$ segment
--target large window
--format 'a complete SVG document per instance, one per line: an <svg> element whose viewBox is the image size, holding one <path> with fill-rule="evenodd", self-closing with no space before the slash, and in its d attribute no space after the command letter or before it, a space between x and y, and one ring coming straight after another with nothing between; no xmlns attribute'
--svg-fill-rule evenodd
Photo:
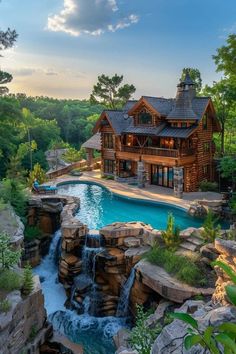
<svg viewBox="0 0 236 354"><path fill-rule="evenodd" d="M105 159L104 162L104 173L110 174L114 174L115 168L115 162L116 161L112 160Z"/></svg>
<svg viewBox="0 0 236 354"><path fill-rule="evenodd" d="M104 148L113 149L113 134L109 133L105 133L104 136Z"/></svg>
<svg viewBox="0 0 236 354"><path fill-rule="evenodd" d="M143 110L139 113L138 118L138 124L144 125L148 125L152 124L152 115L145 110Z"/></svg>

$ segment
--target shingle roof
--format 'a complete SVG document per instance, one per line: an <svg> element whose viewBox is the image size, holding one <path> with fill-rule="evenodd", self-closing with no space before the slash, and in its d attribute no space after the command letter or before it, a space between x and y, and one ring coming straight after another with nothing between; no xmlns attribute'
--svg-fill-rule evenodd
<svg viewBox="0 0 236 354"><path fill-rule="evenodd" d="M128 101L127 101L123 108L124 111L128 112L138 101L136 100L130 100Z"/></svg>
<svg viewBox="0 0 236 354"><path fill-rule="evenodd" d="M184 89L181 85L178 85L178 89L175 101L175 104L173 108L170 112L167 117L167 119L182 119L180 120L187 119L194 119L194 120L198 119L198 118L194 111L193 112L192 103L190 99L189 91Z"/></svg>
<svg viewBox="0 0 236 354"><path fill-rule="evenodd" d="M206 109L210 99L210 97L195 97L192 101L192 107L197 116L198 119L201 119Z"/></svg>
<svg viewBox="0 0 236 354"><path fill-rule="evenodd" d="M182 138L186 138L190 136L194 131L197 127L197 125L193 125L192 127L186 128L182 128L166 127L157 135L160 137L165 137Z"/></svg>
<svg viewBox="0 0 236 354"><path fill-rule="evenodd" d="M154 97L146 96L142 96L152 107L162 115L167 115L173 107L174 105L174 99L168 99L160 97Z"/></svg>
<svg viewBox="0 0 236 354"><path fill-rule="evenodd" d="M87 148L99 150L100 152L101 148L101 133L97 133L95 134L84 143L82 145L83 148Z"/></svg>
<svg viewBox="0 0 236 354"><path fill-rule="evenodd" d="M105 110L104 112L106 113L112 126L112 127L117 135L120 135L123 130L124 130L131 124L132 118L128 116L126 112L119 110L121 111L111 110Z"/></svg>
<svg viewBox="0 0 236 354"><path fill-rule="evenodd" d="M158 126L154 126L156 127L150 126L152 127L144 126L135 126L132 124L127 128L124 131L123 129L123 133L129 133L139 135L150 135L158 136L160 131L166 126L166 123L162 123Z"/></svg>

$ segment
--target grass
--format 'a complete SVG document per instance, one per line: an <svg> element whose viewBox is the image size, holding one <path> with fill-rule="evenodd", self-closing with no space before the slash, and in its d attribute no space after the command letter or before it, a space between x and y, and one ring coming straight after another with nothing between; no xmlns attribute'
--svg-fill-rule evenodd
<svg viewBox="0 0 236 354"><path fill-rule="evenodd" d="M4 291L8 292L21 289L22 283L22 279L20 275L14 271L9 269L3 269L1 270L0 271L0 289Z"/></svg>
<svg viewBox="0 0 236 354"><path fill-rule="evenodd" d="M27 225L24 232L24 237L26 241L31 241L41 236L42 234L41 230L36 226L29 226Z"/></svg>
<svg viewBox="0 0 236 354"><path fill-rule="evenodd" d="M5 300L0 301L0 313L7 313L11 308L11 304L9 300L7 299L3 299Z"/></svg>
<svg viewBox="0 0 236 354"><path fill-rule="evenodd" d="M191 260L186 257L178 255L167 249L158 247L159 246L154 246L151 250L144 255L144 259L145 259L151 263L162 267L170 274L174 276L179 280L190 285L195 286L201 286L205 285L206 281L202 274L202 270Z"/></svg>

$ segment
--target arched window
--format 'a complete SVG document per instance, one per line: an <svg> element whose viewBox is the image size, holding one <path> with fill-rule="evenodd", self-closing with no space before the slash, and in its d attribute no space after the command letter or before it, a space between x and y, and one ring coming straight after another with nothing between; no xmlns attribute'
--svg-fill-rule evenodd
<svg viewBox="0 0 236 354"><path fill-rule="evenodd" d="M152 124L152 115L149 113L144 109L138 114L138 124L148 125Z"/></svg>

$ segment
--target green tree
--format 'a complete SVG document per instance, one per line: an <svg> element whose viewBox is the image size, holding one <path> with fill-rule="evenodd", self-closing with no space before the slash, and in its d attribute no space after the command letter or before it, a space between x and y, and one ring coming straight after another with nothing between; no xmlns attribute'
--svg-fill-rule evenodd
<svg viewBox="0 0 236 354"><path fill-rule="evenodd" d="M137 89L133 85L125 84L122 86L121 85L123 81L123 75L120 76L116 74L110 77L103 74L100 76L98 76L98 81L96 85L94 85L92 93L89 100L93 103L100 103L111 109L116 109L120 107L126 103L130 99L132 95Z"/></svg>
<svg viewBox="0 0 236 354"><path fill-rule="evenodd" d="M31 266L29 264L24 267L23 277L23 281L22 292L24 295L29 295L32 291L34 287L33 273L32 270Z"/></svg>
<svg viewBox="0 0 236 354"><path fill-rule="evenodd" d="M33 187L31 186L36 178L39 183L40 184L44 183L47 179L45 171L44 171L38 163L37 162L34 166L32 171L30 171L28 179L28 183L29 187Z"/></svg>
<svg viewBox="0 0 236 354"><path fill-rule="evenodd" d="M190 68L183 68L181 78L181 80L184 80L185 77L187 73L188 73L191 78L195 84L196 92L199 94L201 92L202 88L202 81L201 74L198 68L192 68L188 67Z"/></svg>
<svg viewBox="0 0 236 354"><path fill-rule="evenodd" d="M219 219L215 216L211 210L210 208L209 210L203 224L203 229L201 232L201 236L204 240L206 242L214 242L215 239L220 236L220 232L221 228L220 225L216 225Z"/></svg>
<svg viewBox="0 0 236 354"><path fill-rule="evenodd" d="M220 162L220 172L222 177L230 179L233 187L233 190L235 190L236 176L236 160L234 156L226 156L222 158Z"/></svg>
<svg viewBox="0 0 236 354"><path fill-rule="evenodd" d="M167 248L174 249L179 246L180 242L181 242L180 237L180 229L176 226L175 225L175 219L172 213L169 213L168 216L167 223L167 227L165 231L162 231L162 236L164 241Z"/></svg>
<svg viewBox="0 0 236 354"><path fill-rule="evenodd" d="M232 139L235 134L236 130L235 113L236 115L236 83L230 79L224 78L218 82L214 82L211 87L206 85L203 91L204 94L211 97L213 103L216 110L216 114L221 124L221 133L220 150L222 156L225 152L225 139L227 139L226 141L231 144L234 144L234 141ZM230 149L229 143L227 146L227 153Z"/></svg>
<svg viewBox="0 0 236 354"><path fill-rule="evenodd" d="M6 31L0 30L0 51L4 50L8 48L11 48L14 44L16 40L18 35L15 30L11 30L9 27Z"/></svg>
<svg viewBox="0 0 236 354"><path fill-rule="evenodd" d="M227 39L226 41L226 45L223 46L217 49L217 54L213 55L213 58L217 66L217 71L222 71L228 77L232 77L236 78L236 64L235 66L236 60L236 34L230 34Z"/></svg>
<svg viewBox="0 0 236 354"><path fill-rule="evenodd" d="M26 193L24 189L24 186L15 179L4 179L1 183L0 194L0 198L2 198L5 203L10 203L14 209L17 215L19 216L24 220L25 215L26 211L27 197Z"/></svg>
<svg viewBox="0 0 236 354"><path fill-rule="evenodd" d="M6 84L11 82L13 78L12 75L6 72L2 71L0 71L0 85L6 85ZM9 92L9 89L5 86L0 86L0 96L5 94Z"/></svg>
<svg viewBox="0 0 236 354"><path fill-rule="evenodd" d="M10 237L5 233L0 233L0 267L6 269L11 267L18 263L20 259L21 253L22 252L13 250L10 241Z"/></svg>

